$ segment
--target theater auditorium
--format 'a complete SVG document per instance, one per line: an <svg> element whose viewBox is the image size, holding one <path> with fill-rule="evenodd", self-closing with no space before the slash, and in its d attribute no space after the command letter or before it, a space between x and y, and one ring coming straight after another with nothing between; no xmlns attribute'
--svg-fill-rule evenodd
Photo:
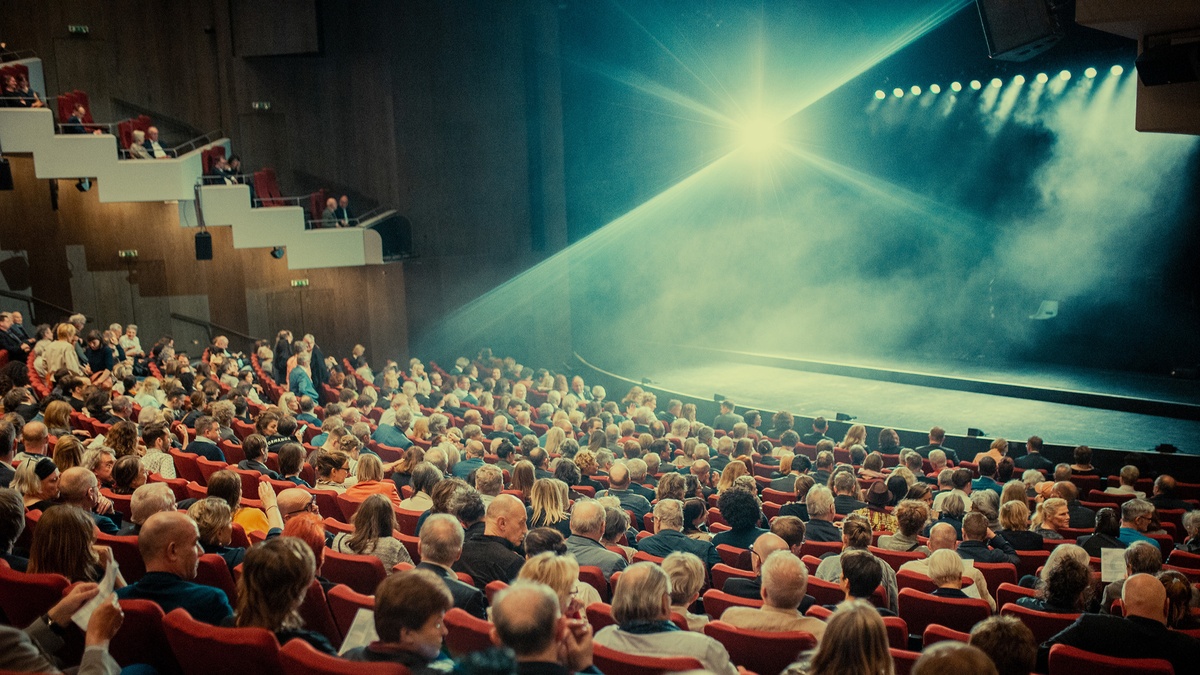
<svg viewBox="0 0 1200 675"><path fill-rule="evenodd" d="M0 0L0 674L531 675L1101 675L1194 673L1200 650L1200 4L1114 0Z"/></svg>

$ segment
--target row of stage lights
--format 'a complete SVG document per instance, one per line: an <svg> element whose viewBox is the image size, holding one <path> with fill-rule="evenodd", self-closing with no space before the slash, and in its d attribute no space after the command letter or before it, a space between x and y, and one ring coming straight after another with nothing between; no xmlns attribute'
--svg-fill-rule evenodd
<svg viewBox="0 0 1200 675"><path fill-rule="evenodd" d="M978 80L972 80L965 86L976 92L984 88L984 84ZM956 81L949 84L949 89L956 93L960 92L965 88L962 83ZM1071 80L1072 74L1069 70L1063 70L1056 77L1065 82ZM1113 65L1110 70L1112 76L1120 76L1125 71L1121 65ZM1094 79L1098 74L1097 69L1090 67L1084 71L1085 78ZM1051 77L1045 73L1040 73L1034 77L1038 83L1046 84ZM913 96L920 96L924 91L920 86L914 85L907 91ZM987 85L993 88L1000 88L1005 83L999 78L993 78ZM907 94L903 88L896 87L891 94L896 98L902 98ZM941 93L942 87L935 83L927 89L932 95ZM1013 84L1022 85L1027 81L1024 75L1016 75L1013 79ZM888 94L883 90L876 90L875 98L881 100L887 98Z"/></svg>

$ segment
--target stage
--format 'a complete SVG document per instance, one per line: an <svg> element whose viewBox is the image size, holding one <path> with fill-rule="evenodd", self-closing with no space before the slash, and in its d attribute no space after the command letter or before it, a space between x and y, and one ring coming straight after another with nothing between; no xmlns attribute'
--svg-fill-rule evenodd
<svg viewBox="0 0 1200 675"><path fill-rule="evenodd" d="M1175 445L1182 454L1200 455L1200 382L1146 375L1033 364L990 364L942 361L859 359L837 361L796 355L766 354L673 345L642 344L641 357L622 358L620 363L580 356L595 367L638 384L647 378L655 389L711 400L716 393L734 401L737 405L771 411L786 409L798 415L835 417L837 412L852 415L864 424L923 430L939 424L952 434L965 435L969 427L981 429L986 437L1018 440L1039 434L1047 444L1077 445L1116 450L1150 450L1161 443ZM609 396L617 400L625 393L613 391Z"/></svg>

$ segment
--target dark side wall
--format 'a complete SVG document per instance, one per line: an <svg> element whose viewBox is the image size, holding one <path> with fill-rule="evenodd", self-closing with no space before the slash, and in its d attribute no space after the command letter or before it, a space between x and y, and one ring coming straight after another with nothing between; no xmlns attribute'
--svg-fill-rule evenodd
<svg viewBox="0 0 1200 675"><path fill-rule="evenodd" d="M411 221L417 259L383 266L396 281L374 289L371 304L332 304L330 312L375 312L375 326L365 335L349 334L362 328L331 319L324 342L343 346L389 336L377 346L403 357L443 316L566 245L562 148L557 5L540 0L485 3L468 0L366 0L353 2L214 0L0 0L0 37L13 49L33 49L44 62L48 95L76 88L89 92L95 119L109 122L142 111L159 121L168 142L181 142L194 133L220 129L250 168L275 167L284 194L303 194L322 186L349 195L360 213L377 204L396 209ZM211 316L242 332L263 326L261 308L245 299L248 285L265 294L290 292L289 277L307 276L294 272L248 283L222 283L206 289ZM105 237L86 237L88 261L115 260L117 249L140 248L137 241L159 229L111 228ZM66 253L42 257L40 293L71 299ZM75 241L64 233L91 226L83 212L60 211L55 234L38 240L51 250L64 250ZM323 270L331 290L375 282L382 272ZM235 255L230 279L258 279L258 266L273 261L262 250L249 261ZM175 244L163 255L190 256L190 232L179 236L177 222L163 222ZM565 330L547 331L553 349L569 354ZM25 250L5 230L0 222L0 250ZM68 25L88 25L87 36L70 35ZM163 291L170 297L192 290L167 286ZM268 111L253 110L253 102L269 102ZM19 208L42 208L26 197ZM100 319L130 322L134 317L112 316Z"/></svg>

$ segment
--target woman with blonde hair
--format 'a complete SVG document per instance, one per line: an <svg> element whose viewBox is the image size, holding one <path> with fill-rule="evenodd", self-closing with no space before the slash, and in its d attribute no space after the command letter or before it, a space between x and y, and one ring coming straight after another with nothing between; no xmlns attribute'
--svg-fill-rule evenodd
<svg viewBox="0 0 1200 675"><path fill-rule="evenodd" d="M115 456L119 458L130 454L141 456L145 454L145 448L139 447L138 427L132 422L123 420L114 424L105 437L104 444L113 449Z"/></svg>
<svg viewBox="0 0 1200 675"><path fill-rule="evenodd" d="M1005 483L1000 494L1000 503L1001 507L1010 501L1018 500L1025 503L1028 511L1028 503L1027 488L1024 482L1014 479Z"/></svg>
<svg viewBox="0 0 1200 675"><path fill-rule="evenodd" d="M156 377L147 377L142 381L138 387L138 393L133 397L134 401L142 408L151 408L156 409L161 408L162 403L159 398L160 388L161 383Z"/></svg>
<svg viewBox="0 0 1200 675"><path fill-rule="evenodd" d="M273 538L255 546L246 552L242 573L237 584L236 626L263 628L273 633L281 645L295 638L302 639L318 651L335 656L336 651L326 638L318 633L305 630L299 611L316 576L316 558L308 544L296 537L281 536Z"/></svg>
<svg viewBox="0 0 1200 675"><path fill-rule="evenodd" d="M398 490L407 485L411 485L412 471L418 464L424 461L424 451L419 447L414 445L406 449L403 456L394 464L391 479Z"/></svg>
<svg viewBox="0 0 1200 675"><path fill-rule="evenodd" d="M47 432L49 436L58 437L68 436L72 434L70 426L70 415L72 408L70 404L62 400L56 400L49 403L44 412L44 423L47 428Z"/></svg>
<svg viewBox="0 0 1200 675"><path fill-rule="evenodd" d="M552 426L545 436L546 440L544 448L547 456L551 456L561 454L560 448L565 440L565 433L563 429L557 426Z"/></svg>
<svg viewBox="0 0 1200 675"><path fill-rule="evenodd" d="M731 488L738 477L751 474L743 462L735 460L729 462L725 470L721 474L717 487L717 493L720 494Z"/></svg>
<svg viewBox="0 0 1200 675"><path fill-rule="evenodd" d="M671 612L680 614L687 621L688 629L694 632L703 632L703 628L710 620L709 615L692 613L689 609L698 598L706 578L706 570L704 564L695 554L677 551L666 556L660 565L671 580Z"/></svg>
<svg viewBox="0 0 1200 675"><path fill-rule="evenodd" d="M999 511L999 521L1001 528L995 533L1004 538L1016 551L1041 551L1044 547L1044 536L1036 532L1029 531L1029 519L1030 513L1022 493L1021 499L1013 499L1002 504ZM1019 483L1023 492L1024 486Z"/></svg>
<svg viewBox="0 0 1200 675"><path fill-rule="evenodd" d="M77 437L71 436L63 436L58 439L55 445L53 456L53 460L60 472L76 466L81 466L84 452L85 452L83 444Z"/></svg>
<svg viewBox="0 0 1200 675"><path fill-rule="evenodd" d="M382 463L378 456L368 453L360 456L357 468L357 481L345 491L344 495L355 500L364 499L371 494L379 494L389 499L393 506L399 508L401 501L394 482L382 480L384 472Z"/></svg>
<svg viewBox="0 0 1200 675"><path fill-rule="evenodd" d="M803 673L807 675L893 675L894 664L889 648L886 626L877 610L864 600L851 600L841 603L827 621L827 626L819 645L806 668L803 664L793 664L783 672L788 675Z"/></svg>
<svg viewBox="0 0 1200 675"><path fill-rule="evenodd" d="M592 487L595 492L601 492L605 487L592 478L599 470L598 462L595 455L592 451L584 449L577 452L573 460L574 463L579 470L580 478L578 484Z"/></svg>
<svg viewBox="0 0 1200 675"><path fill-rule="evenodd" d="M50 458L40 457L23 460L16 470L10 484L11 488L19 492L22 496L25 509L44 511L54 506L59 495L59 481L60 473L55 463Z"/></svg>
<svg viewBox="0 0 1200 675"><path fill-rule="evenodd" d="M696 408L694 404L690 403L687 403L682 406L680 416L687 420L694 425L696 421Z"/></svg>
<svg viewBox="0 0 1200 675"><path fill-rule="evenodd" d="M45 347L42 356L44 360L47 373L53 374L60 370L65 369L72 375L78 377L84 376L85 372L79 360L75 345L76 331L74 325L67 323L60 323L56 329L56 339Z"/></svg>
<svg viewBox="0 0 1200 675"><path fill-rule="evenodd" d="M559 598L562 615L569 619L582 618L583 603L576 593L576 588L579 583L579 566L574 556L569 554L559 555L550 551L544 551L527 559L518 575L518 579L537 582L549 586Z"/></svg>
<svg viewBox="0 0 1200 675"><path fill-rule="evenodd" d="M370 495L360 506L353 518L354 529L353 533L340 533L334 539L330 548L336 552L363 555L372 555L380 560L385 571L389 573L396 564L413 562L405 546L392 535L396 528L395 512L390 501L381 494Z"/></svg>
<svg viewBox="0 0 1200 675"><path fill-rule="evenodd" d="M46 509L39 521L30 548L27 572L31 574L46 573L63 575L72 583L98 581L104 576L107 566L114 562L110 547L96 545L96 526L88 513L77 507L68 505L58 505ZM126 583L118 570L116 587L123 587Z"/></svg>
<svg viewBox="0 0 1200 675"><path fill-rule="evenodd" d="M535 480L530 495L527 518L528 528L550 527L560 531L566 537L571 536L570 523L570 517L566 509L567 505L563 498L562 493L556 485L556 481L544 478Z"/></svg>
<svg viewBox="0 0 1200 675"><path fill-rule="evenodd" d="M857 444L867 448L867 443L866 439L867 435L865 426L861 424L855 424L849 428L843 440L837 447L846 450L848 450Z"/></svg>
<svg viewBox="0 0 1200 675"><path fill-rule="evenodd" d="M233 513L228 503L223 499L215 497L206 497L195 502L188 508L187 515L196 522L199 533L199 541L206 554L215 554L223 557L232 575L236 566L242 563L246 551L244 547L231 547L233 528Z"/></svg>
<svg viewBox="0 0 1200 675"><path fill-rule="evenodd" d="M1055 497L1047 499L1038 505L1031 521L1033 531L1041 535L1043 539L1052 540L1061 540L1066 538L1058 530L1069 528L1070 518L1067 502L1063 499Z"/></svg>
<svg viewBox="0 0 1200 675"><path fill-rule="evenodd" d="M426 417L416 417L413 422L410 431L408 432L409 438L415 442L430 442L430 420Z"/></svg>
<svg viewBox="0 0 1200 675"><path fill-rule="evenodd" d="M510 489L521 492L523 501L527 504L529 503L533 486L535 481L535 473L533 464L527 460L521 460L514 466L511 477Z"/></svg>

